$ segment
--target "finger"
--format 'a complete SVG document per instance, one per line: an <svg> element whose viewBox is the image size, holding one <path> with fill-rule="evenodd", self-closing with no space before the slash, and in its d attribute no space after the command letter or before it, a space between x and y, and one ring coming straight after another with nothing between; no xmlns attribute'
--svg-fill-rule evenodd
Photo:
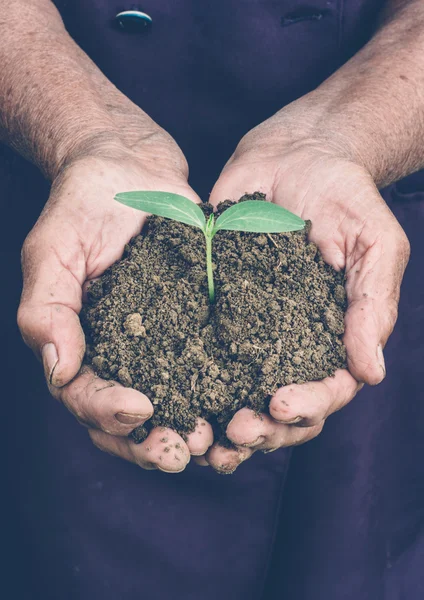
<svg viewBox="0 0 424 600"><path fill-rule="evenodd" d="M43 361L47 381L56 386L62 386L71 380L79 370L85 350L85 339L77 314L81 308L81 284L85 277L85 266L79 243L75 243L76 252L64 249L64 257L59 258L54 249L54 240L46 241L48 236L43 237L37 234L30 234L25 242L22 254L22 261L24 284L21 302L18 312L18 324L24 340ZM68 267L69 263L73 265L72 274Z"/></svg>
<svg viewBox="0 0 424 600"><path fill-rule="evenodd" d="M309 427L318 425L331 414L339 410L352 400L362 385L357 382L347 370L340 369L332 376L318 382L311 382L298 385L294 384L280 388L271 399L269 409L270 415L278 422L286 424L295 424L299 427Z"/></svg>
<svg viewBox="0 0 424 600"><path fill-rule="evenodd" d="M189 434L187 438L187 445L189 449L191 455L195 456L199 456L204 455L213 442L213 431L211 425L204 420L198 417L195 431Z"/></svg>
<svg viewBox="0 0 424 600"><path fill-rule="evenodd" d="M205 457L208 464L221 474L230 474L234 472L238 466L252 455L254 451L248 448L226 448L216 443L208 451Z"/></svg>
<svg viewBox="0 0 424 600"><path fill-rule="evenodd" d="M156 469L169 473L175 473L183 471L190 460L190 454L187 446L179 435L173 431L167 428L157 427L151 431L149 435L144 442L140 444L136 444L131 440L127 438L114 436L98 430L93 429L89 430L90 437L95 445L100 449L113 455L134 463L145 469L151 470Z"/></svg>
<svg viewBox="0 0 424 600"><path fill-rule="evenodd" d="M227 428L227 437L236 445L252 451L260 450L270 452L280 448L298 445L306 442L315 437L321 432L324 425L324 421L314 426L301 428L278 423L268 415L264 414L259 416L249 409L244 408L237 412L233 419Z"/></svg>
<svg viewBox="0 0 424 600"><path fill-rule="evenodd" d="M310 174L305 172L308 190L313 190L314 202L307 201L306 196L299 205L303 217L313 220L309 239L317 244L325 261L332 265L336 270L346 268L347 282L348 309L345 318L345 333L344 342L346 346L349 370L357 380L372 385L379 383L385 376L383 349L396 321L401 281L409 258L410 249L406 235L378 192L373 181L360 170L349 168L350 175L341 183L336 170L334 179L320 189L320 182L317 178L309 180ZM282 178L273 195L273 200L292 210L290 198L296 199L295 190L289 190Z"/></svg>
<svg viewBox="0 0 424 600"><path fill-rule="evenodd" d="M347 268L347 282L346 287L349 304L345 319L345 335L344 340L347 350L349 370L357 380L373 385L382 381L386 373L383 353L383 349L396 321L401 282L409 256L409 242L397 223L389 222L387 229L370 247L366 248L370 234L362 241L361 236L366 236L366 231L361 233L348 257Z"/></svg>
<svg viewBox="0 0 424 600"><path fill-rule="evenodd" d="M50 385L50 391L54 397L62 402L76 417L83 424L100 429L109 434L117 436L127 436L133 429L142 424L153 415L153 406L145 395L133 389L124 387L116 382L104 380L98 377L88 368L83 368L81 374L65 386L58 388Z"/></svg>

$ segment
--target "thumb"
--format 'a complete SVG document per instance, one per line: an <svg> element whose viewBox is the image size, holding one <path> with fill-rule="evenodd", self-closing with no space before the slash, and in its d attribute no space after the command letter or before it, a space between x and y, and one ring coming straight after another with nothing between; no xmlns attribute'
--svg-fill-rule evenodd
<svg viewBox="0 0 424 600"><path fill-rule="evenodd" d="M59 248L66 257L60 255L55 244L48 234L33 231L25 242L22 253L22 263L24 284L21 301L18 311L18 325L25 343L42 359L47 380L54 386L60 387L66 384L78 373L85 351L85 340L78 316L81 306L81 283L85 276L85 261L81 250L73 251L62 238Z"/></svg>
<svg viewBox="0 0 424 600"><path fill-rule="evenodd" d="M366 235L367 225L357 240L356 245L358 249L353 251L347 258L347 282L348 308L345 318L345 333L344 342L347 350L349 371L359 381L372 385L380 383L385 377L385 369L383 349L395 325L402 278L409 256L409 242L399 225L392 219L380 222L383 231L372 245L362 240ZM369 246L364 253L360 246Z"/></svg>
<svg viewBox="0 0 424 600"><path fill-rule="evenodd" d="M263 192L269 201L272 197L271 190L272 187L265 171L260 171L247 164L234 160L230 160L224 168L213 188L208 202L214 206L228 199L237 201L246 194L252 194L255 192Z"/></svg>

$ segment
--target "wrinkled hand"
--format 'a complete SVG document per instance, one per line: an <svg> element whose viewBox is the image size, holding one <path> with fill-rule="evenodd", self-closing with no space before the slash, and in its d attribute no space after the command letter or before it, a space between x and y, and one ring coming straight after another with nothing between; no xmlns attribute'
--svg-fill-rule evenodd
<svg viewBox="0 0 424 600"><path fill-rule="evenodd" d="M164 134L148 139L148 146L144 154L112 150L110 159L85 158L66 168L53 184L50 197L37 223L26 239L22 255L24 286L18 317L18 323L25 341L43 361L46 378L52 395L66 406L89 431L92 441L102 449L148 469L156 468L168 472L180 472L190 460L190 454L203 455L214 439L210 425L202 426L184 442L174 431L154 428L142 444L137 445L127 438L129 433L152 416L153 407L148 398L138 391L99 378L86 368L80 369L85 350L84 336L78 316L82 303L83 283L97 277L121 256L126 243L141 230L145 216L138 211L131 210L112 200L117 192L139 189L171 191L184 195L198 202L198 198L187 183L187 169L185 160L175 143ZM175 446L175 452L163 452L164 446Z"/></svg>
<svg viewBox="0 0 424 600"><path fill-rule="evenodd" d="M226 198L237 199L245 193L260 191L266 193L268 199L313 222L310 239L317 244L325 260L337 270L346 269L348 305L345 321L344 342L347 350L348 370L338 370L334 376L321 381L280 388L271 400L268 414L263 414L259 419L249 408L240 409L228 426L226 435L238 447L234 450L227 450L216 444L198 462L211 465L220 472L230 473L256 450L270 451L306 442L320 433L327 417L347 404L364 384L376 385L385 377L383 349L396 321L400 286L409 255L409 244L405 234L378 192L369 173L324 142L295 136L293 122L286 127L272 118L246 135L223 171L211 194L211 202L215 204Z"/></svg>

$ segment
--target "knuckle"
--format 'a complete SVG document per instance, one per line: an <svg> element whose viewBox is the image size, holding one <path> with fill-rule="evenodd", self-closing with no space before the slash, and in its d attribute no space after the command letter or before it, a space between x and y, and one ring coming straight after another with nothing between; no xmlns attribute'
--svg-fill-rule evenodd
<svg viewBox="0 0 424 600"><path fill-rule="evenodd" d="M85 395L85 391L78 390L74 390L67 394L62 394L63 402L76 418L80 424L87 425L98 425L97 420L92 418L93 415L87 409L84 402Z"/></svg>
<svg viewBox="0 0 424 600"><path fill-rule="evenodd" d="M34 262L34 257L37 244L37 236L33 229L26 237L23 243L21 251L21 263L25 277L26 272L31 266Z"/></svg>
<svg viewBox="0 0 424 600"><path fill-rule="evenodd" d="M397 243L398 249L403 259L407 262L409 259L411 251L411 246L408 238L406 234L402 228L401 227L398 235L398 239Z"/></svg>
<svg viewBox="0 0 424 600"><path fill-rule="evenodd" d="M26 303L22 302L20 303L17 313L17 323L18 327L22 334L24 333L27 328L29 317L30 319L30 314L28 310L27 311Z"/></svg>
<svg viewBox="0 0 424 600"><path fill-rule="evenodd" d="M22 301L18 308L16 319L17 325L23 340L27 346L31 348L37 355L39 351L39 346L37 342L36 333L38 319L33 310L27 301Z"/></svg>
<svg viewBox="0 0 424 600"><path fill-rule="evenodd" d="M62 389L61 400L66 407L74 416L80 424L91 427L98 426L98 420L92 416L94 416L87 405L88 391L89 383L84 382L84 385L82 385L83 382L77 380Z"/></svg>
<svg viewBox="0 0 424 600"><path fill-rule="evenodd" d="M84 426L91 427L95 427L101 429L107 433L112 433L109 429L105 427L103 422L101 418L92 411L88 410L84 407L81 406L78 402L74 402L74 404L68 407L71 411L79 423Z"/></svg>

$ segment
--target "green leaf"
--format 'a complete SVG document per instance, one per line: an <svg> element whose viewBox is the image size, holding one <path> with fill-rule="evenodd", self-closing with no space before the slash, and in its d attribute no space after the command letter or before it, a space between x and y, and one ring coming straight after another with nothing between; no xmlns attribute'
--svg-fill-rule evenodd
<svg viewBox="0 0 424 600"><path fill-rule="evenodd" d="M276 233L300 230L305 226L305 222L301 218L280 206L269 202L259 201L252 200L238 203L223 212L216 221L215 228L215 232L221 230L227 230L266 233Z"/></svg>
<svg viewBox="0 0 424 600"><path fill-rule="evenodd" d="M199 206L192 201L185 197L180 195L166 192L152 191L135 191L131 192L118 193L115 197L115 200L125 205L145 212L151 214L167 218L200 228L204 231L205 225L205 217Z"/></svg>

